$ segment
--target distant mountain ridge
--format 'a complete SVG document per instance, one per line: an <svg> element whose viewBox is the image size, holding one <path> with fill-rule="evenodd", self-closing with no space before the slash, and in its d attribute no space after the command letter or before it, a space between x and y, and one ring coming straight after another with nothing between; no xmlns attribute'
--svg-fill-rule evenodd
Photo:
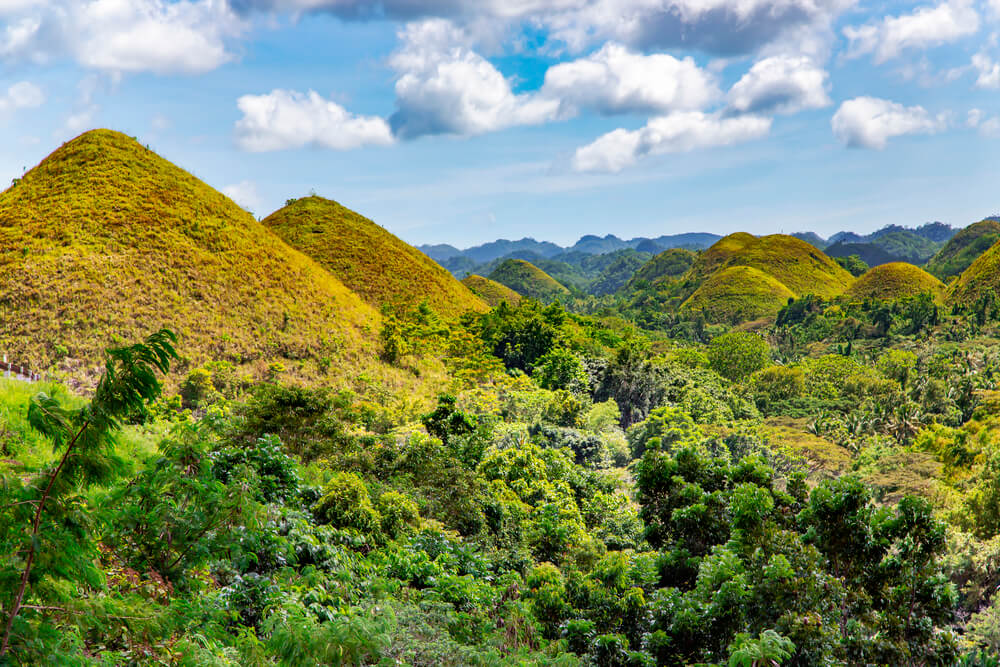
<svg viewBox="0 0 1000 667"><path fill-rule="evenodd" d="M540 241L527 237L517 240L500 239L463 250L449 244L428 244L416 246L421 251L453 272L460 271L464 263L458 258L464 258L477 265L500 259L516 258L529 261L538 257L553 259L564 253L580 253L588 255L610 254L623 249L632 249L653 254L674 248L682 248L696 250L708 248L723 236L699 231L653 237L637 237L624 240L612 234L601 237L594 235L585 235L571 246L563 247L550 242Z"/></svg>
<svg viewBox="0 0 1000 667"><path fill-rule="evenodd" d="M557 244L528 237L517 240L502 239L463 249L447 244L424 244L416 247L457 275L476 266L497 260L513 258L533 261L539 258L558 259L565 253L580 253L590 255L608 254L625 249L633 249L654 255L665 250L680 248L692 250L705 250L723 237L717 234L704 232L690 232L654 237L636 237L625 240L613 234L601 236L591 234L580 237L573 245L564 247ZM929 258L961 229L937 221L910 228L892 224L866 235L848 231L837 232L827 239L812 231L796 232L790 235L823 250L838 244L873 244L885 249L890 256L899 257L898 250L899 240L908 238L919 251L906 257L919 260L924 252ZM895 245L886 239L897 239ZM922 239L928 243L920 243L914 239Z"/></svg>

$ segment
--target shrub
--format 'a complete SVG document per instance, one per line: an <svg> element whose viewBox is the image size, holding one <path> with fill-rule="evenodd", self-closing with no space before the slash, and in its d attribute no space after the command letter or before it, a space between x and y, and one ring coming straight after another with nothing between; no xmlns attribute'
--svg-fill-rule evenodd
<svg viewBox="0 0 1000 667"><path fill-rule="evenodd" d="M715 338L710 344L708 350L708 357L711 368L724 377L731 380L742 380L768 365L770 361L770 346L762 337L756 334L744 332L732 332Z"/></svg>
<svg viewBox="0 0 1000 667"><path fill-rule="evenodd" d="M314 507L314 513L319 521L338 528L353 529L364 535L374 535L380 528L381 518L373 506L367 489L362 479L356 473L340 472L334 474L324 487L324 494Z"/></svg>

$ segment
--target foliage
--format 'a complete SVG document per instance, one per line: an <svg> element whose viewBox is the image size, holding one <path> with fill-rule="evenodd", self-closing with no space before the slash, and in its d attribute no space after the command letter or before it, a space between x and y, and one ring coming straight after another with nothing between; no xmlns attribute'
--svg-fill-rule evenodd
<svg viewBox="0 0 1000 667"><path fill-rule="evenodd" d="M721 336L713 340L708 349L708 356L711 367L720 375L731 380L742 380L768 365L770 358L770 348L768 344L763 338L756 334L741 332L732 332Z"/></svg>

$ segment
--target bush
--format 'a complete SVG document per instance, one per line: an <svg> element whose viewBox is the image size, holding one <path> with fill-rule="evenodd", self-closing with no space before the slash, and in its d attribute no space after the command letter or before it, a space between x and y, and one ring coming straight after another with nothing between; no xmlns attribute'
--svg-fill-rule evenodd
<svg viewBox="0 0 1000 667"><path fill-rule="evenodd" d="M733 332L717 337L710 343L707 354L711 368L725 378L736 381L745 379L755 372L770 364L770 346L762 337L756 334L744 332Z"/></svg>
<svg viewBox="0 0 1000 667"><path fill-rule="evenodd" d="M376 535L380 529L381 517L372 504L367 487L357 474L346 472L340 472L334 474L324 487L324 493L314 508L314 513L319 521L338 528L353 529L364 535Z"/></svg>
<svg viewBox="0 0 1000 667"><path fill-rule="evenodd" d="M390 539L396 539L410 532L419 525L419 512L416 502L404 494L394 491L387 491L380 496L377 503L377 510L381 517L381 531Z"/></svg>

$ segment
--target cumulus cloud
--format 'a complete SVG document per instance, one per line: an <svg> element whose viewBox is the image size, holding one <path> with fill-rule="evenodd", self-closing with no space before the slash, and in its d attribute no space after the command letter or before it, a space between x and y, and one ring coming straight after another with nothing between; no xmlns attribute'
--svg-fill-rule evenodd
<svg viewBox="0 0 1000 667"><path fill-rule="evenodd" d="M996 89L1000 88L1000 63L993 61L984 51L973 55L971 63L977 74L976 87L986 89Z"/></svg>
<svg viewBox="0 0 1000 667"><path fill-rule="evenodd" d="M222 188L222 192L243 208L249 211L256 210L261 204L261 198L257 186L253 181L245 180L238 183L228 185Z"/></svg>
<svg viewBox="0 0 1000 667"><path fill-rule="evenodd" d="M406 21L435 17L452 19L468 25L495 27L498 22L513 25L526 22L543 28L555 41L566 44L572 51L581 51L596 43L613 40L644 51L668 48L691 48L730 55L750 53L800 27L826 22L853 4L853 0L478 0L474 2L452 0L235 0L235 7L244 12L253 10L304 12L319 11L331 13L348 20L388 19Z"/></svg>
<svg viewBox="0 0 1000 667"><path fill-rule="evenodd" d="M751 68L728 92L729 108L741 113L795 113L808 109L824 108L832 103L828 95L828 73L806 57L774 56L756 62Z"/></svg>
<svg viewBox="0 0 1000 667"><path fill-rule="evenodd" d="M11 9L11 16L3 30L4 38L0 47L0 60L42 62L68 57L86 67L119 73L147 71L151 72L197 74L212 70L234 58L225 42L243 32L245 23L225 3L217 0L87 0L82 2L62 3L35 2Z"/></svg>
<svg viewBox="0 0 1000 667"><path fill-rule="evenodd" d="M933 117L921 106L905 107L889 100L869 97L859 97L843 102L833 117L831 123L834 134L839 140L849 147L879 149L885 149L889 138L910 134L929 134L942 130L946 124L946 120L943 116Z"/></svg>
<svg viewBox="0 0 1000 667"><path fill-rule="evenodd" d="M314 91L306 93L277 89L265 95L244 95L238 99L237 106L244 115L236 123L237 144L244 150L258 152L281 150L309 146L317 146L338 150L347 150L369 145L384 146L394 142L389 125L380 117L354 115L336 103L324 98Z"/></svg>
<svg viewBox="0 0 1000 667"><path fill-rule="evenodd" d="M536 95L518 95L513 92L510 82L488 61L463 43L465 36L449 22L436 19L408 25L400 34L403 45L389 60L399 77L395 85L397 110L389 119L394 135L407 139L426 135L441 134L476 135L513 126L538 124L557 118L559 102Z"/></svg>
<svg viewBox="0 0 1000 667"><path fill-rule="evenodd" d="M692 58L678 59L666 54L643 55L632 52L619 44L607 44L597 52L585 58L552 66L546 73L541 94L558 100L565 115L575 114L583 107L605 115L628 113L665 113L677 110L702 109L721 95L713 76L699 67Z"/></svg>
<svg viewBox="0 0 1000 667"><path fill-rule="evenodd" d="M849 41L848 56L852 58L872 53L875 63L881 63L901 55L904 50L928 48L954 42L977 32L980 25L980 19L970 0L948 0L935 7L923 7L909 14L886 18L861 26L844 28L844 34Z"/></svg>
<svg viewBox="0 0 1000 667"><path fill-rule="evenodd" d="M12 85L2 94L0 94L0 112L5 112L37 107L41 106L45 100L45 96L41 88L34 84L26 81L22 81Z"/></svg>
<svg viewBox="0 0 1000 667"><path fill-rule="evenodd" d="M642 128L633 131L618 129L602 136L592 143L577 150L572 158L572 167L577 171L616 172L633 165L645 156L692 151L697 149L735 144L759 138L768 134L771 124L771 118L751 115L730 117L696 111L683 111L652 119Z"/></svg>

